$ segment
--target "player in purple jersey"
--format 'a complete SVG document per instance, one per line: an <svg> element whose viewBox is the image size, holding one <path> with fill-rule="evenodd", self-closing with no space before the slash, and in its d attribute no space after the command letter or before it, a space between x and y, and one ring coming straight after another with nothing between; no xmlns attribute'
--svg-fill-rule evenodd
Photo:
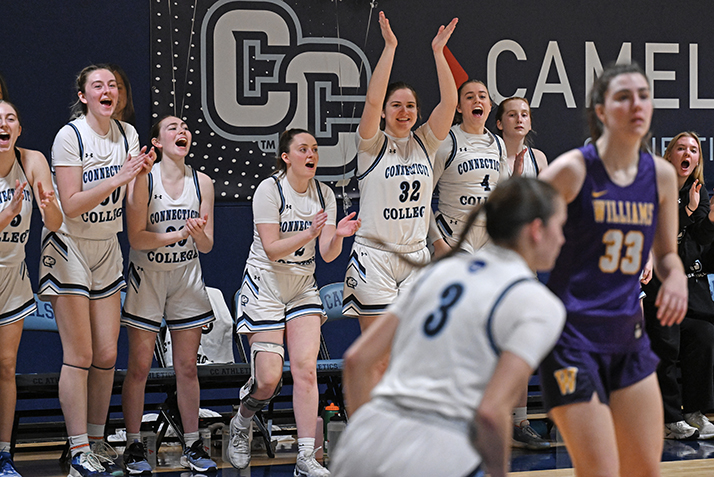
<svg viewBox="0 0 714 477"><path fill-rule="evenodd" d="M568 218L564 230L566 241L547 285L566 305L567 319L561 338L539 368L544 399L550 415L562 433L578 476L658 475L662 448L663 412L655 373L657 358L650 349L639 302L639 276L651 248L656 272L662 282L656 301L658 320L666 326L681 322L686 311L687 283L676 247L677 215L677 193L675 173L670 164L643 151L644 138L648 135L653 109L648 79L637 65L616 65L607 68L592 86L588 113L593 143L583 148L569 151L554 161L540 176L561 191L568 204Z"/></svg>

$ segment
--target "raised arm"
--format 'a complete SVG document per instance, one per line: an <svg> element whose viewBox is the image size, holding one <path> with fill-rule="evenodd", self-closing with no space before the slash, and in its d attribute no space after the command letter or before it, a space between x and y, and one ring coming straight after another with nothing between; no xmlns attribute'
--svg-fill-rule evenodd
<svg viewBox="0 0 714 477"><path fill-rule="evenodd" d="M678 214L678 192L675 171L672 165L662 159L657 158L655 163L656 167L659 202L656 231L652 248L652 253L654 260L654 270L662 284L659 290L655 303L658 308L657 317L663 326L668 326L682 322L687 309L688 293L687 279L685 275L682 263L677 252Z"/></svg>
<svg viewBox="0 0 714 477"><path fill-rule="evenodd" d="M440 101L432 112L427 122L435 136L440 140L444 140L448 134L449 129L452 123L454 112L458 102L458 95L454 79L444 54L443 50L446 45L458 22L458 18L454 18L447 26L441 26L432 42L432 48L436 66L440 92Z"/></svg>
<svg viewBox="0 0 714 477"><path fill-rule="evenodd" d="M395 53L397 45L397 39L391 29L389 21L381 10L379 16L379 23L385 44L383 51L370 79L365 99L365 103L361 119L359 124L358 133L362 139L369 139L373 138L379 129L384 100L390 77Z"/></svg>

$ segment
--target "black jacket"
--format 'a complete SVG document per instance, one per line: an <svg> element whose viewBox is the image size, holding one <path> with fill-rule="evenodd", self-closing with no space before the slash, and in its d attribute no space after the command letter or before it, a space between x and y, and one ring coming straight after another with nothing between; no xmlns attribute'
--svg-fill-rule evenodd
<svg viewBox="0 0 714 477"><path fill-rule="evenodd" d="M679 192L679 218L678 253L683 263L688 280L689 299L688 304L688 312L711 315L714 320L714 302L712 298L706 273L714 271L714 260L714 250L710 251L710 247L714 241L714 225L708 218L710 207L708 192L704 186L700 190L700 204L690 217L687 213L686 208L689 203L689 193L694 181L694 177L690 176ZM644 285L643 289L647 295L645 299L654 302L661 283L655 275L648 285Z"/></svg>

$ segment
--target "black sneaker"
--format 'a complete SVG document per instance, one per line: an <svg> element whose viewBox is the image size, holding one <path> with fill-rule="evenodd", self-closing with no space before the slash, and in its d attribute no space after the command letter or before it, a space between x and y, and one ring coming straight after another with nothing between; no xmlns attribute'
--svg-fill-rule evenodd
<svg viewBox="0 0 714 477"><path fill-rule="evenodd" d="M152 468L147 459L145 449L141 442L134 442L125 449L123 456L123 460L126 471L129 475L150 475L152 472Z"/></svg>
<svg viewBox="0 0 714 477"><path fill-rule="evenodd" d="M530 425L529 421L526 420L519 426L514 425L513 434L513 440L512 445L515 447L520 447L532 450L539 450L548 449L551 447L551 443L540 436Z"/></svg>
<svg viewBox="0 0 714 477"><path fill-rule="evenodd" d="M184 467L199 472L212 471L217 469L217 465L206 452L203 446L202 438L201 440L200 438L192 444L191 447L187 447L180 458L180 464Z"/></svg>

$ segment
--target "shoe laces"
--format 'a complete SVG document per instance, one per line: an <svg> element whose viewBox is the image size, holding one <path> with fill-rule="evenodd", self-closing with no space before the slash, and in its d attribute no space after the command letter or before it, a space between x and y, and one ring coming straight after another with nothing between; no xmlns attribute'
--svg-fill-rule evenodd
<svg viewBox="0 0 714 477"><path fill-rule="evenodd" d="M696 411L690 415L688 421L694 422L695 423L701 426L705 425L710 422L708 418L700 411Z"/></svg>
<svg viewBox="0 0 714 477"><path fill-rule="evenodd" d="M113 459L117 459L119 455L113 447L104 440L100 440L94 442L91 447L93 453L104 460L108 459L113 461Z"/></svg>
<svg viewBox="0 0 714 477"><path fill-rule="evenodd" d="M316 460L315 456L317 452L321 447L319 447L308 453L300 453L299 455L300 459L305 465L308 469L310 471L316 470L321 471L327 470Z"/></svg>
<svg viewBox="0 0 714 477"><path fill-rule="evenodd" d="M541 436L529 425L525 425L521 427L522 432L530 437L534 438L535 439L541 439Z"/></svg>
<svg viewBox="0 0 714 477"><path fill-rule="evenodd" d="M92 451L81 453L79 460L79 465L92 471L97 472L104 472L105 470L101 463L99 456Z"/></svg>
<svg viewBox="0 0 714 477"><path fill-rule="evenodd" d="M9 474L16 474L17 472L13 464L13 462L9 455L0 455L0 470L3 474L7 472ZM6 453L1 453L4 454Z"/></svg>
<svg viewBox="0 0 714 477"><path fill-rule="evenodd" d="M247 431L239 428L235 428L235 431L231 441L231 446L236 449L240 453L249 453L249 434L248 436Z"/></svg>

